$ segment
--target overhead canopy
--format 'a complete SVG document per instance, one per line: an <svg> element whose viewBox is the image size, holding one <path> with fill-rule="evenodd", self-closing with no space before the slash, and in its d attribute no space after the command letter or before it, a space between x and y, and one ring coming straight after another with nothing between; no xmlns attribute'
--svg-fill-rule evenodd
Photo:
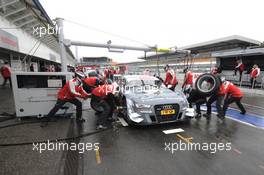
<svg viewBox="0 0 264 175"><path fill-rule="evenodd" d="M186 49L191 50L192 53L196 53L209 52L224 50L239 48L246 48L250 46L258 46L262 43L260 42L252 39L237 35L233 35L233 36L226 37L218 39L205 42L191 45L180 48L182 49Z"/></svg>
<svg viewBox="0 0 264 175"><path fill-rule="evenodd" d="M259 55L264 55L264 48L254 48L250 49L244 49L231 51L221 52L214 52L212 53L212 57L229 57L244 56Z"/></svg>
<svg viewBox="0 0 264 175"><path fill-rule="evenodd" d="M49 47L56 52L59 53L59 49L58 38L57 34L49 34L47 33L42 36L41 37L38 33L34 32L34 28L38 28L43 27L48 28L48 26L53 26L54 28L54 25L52 21L49 17L44 9L38 0L1 0L0 3L0 15L2 16L15 25L31 35L35 38L46 44ZM74 59L74 57L72 53L68 47L66 47L67 54L67 58L70 59Z"/></svg>

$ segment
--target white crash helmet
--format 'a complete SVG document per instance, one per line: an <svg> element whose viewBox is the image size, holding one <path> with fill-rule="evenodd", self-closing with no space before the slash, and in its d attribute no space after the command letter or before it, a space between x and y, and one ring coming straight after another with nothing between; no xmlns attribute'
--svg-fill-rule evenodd
<svg viewBox="0 0 264 175"><path fill-rule="evenodd" d="M226 81L225 77L223 76L221 76L220 79L221 83L225 83Z"/></svg>
<svg viewBox="0 0 264 175"><path fill-rule="evenodd" d="M80 80L82 80L86 77L84 73L80 72L75 72L75 77L79 79Z"/></svg>

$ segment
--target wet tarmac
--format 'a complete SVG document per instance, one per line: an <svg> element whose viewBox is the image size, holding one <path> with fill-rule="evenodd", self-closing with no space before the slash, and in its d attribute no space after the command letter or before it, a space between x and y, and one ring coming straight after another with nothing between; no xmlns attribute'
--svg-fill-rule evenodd
<svg viewBox="0 0 264 175"><path fill-rule="evenodd" d="M20 121L16 119L8 120L0 123L0 174L16 175L17 174L65 174L69 175L82 174L119 175L144 174L187 175L192 174L205 175L217 174L264 175L264 151L263 147L264 141L264 129L261 129L227 118L225 123L222 123L214 114L209 122L204 118L197 120L193 119L190 124L182 123L143 127L123 127L120 123L116 123L113 128L99 133L94 133L96 117L92 110L87 110L83 112L87 121L83 125L78 124L72 119L67 118L52 122L44 129L39 126L38 120L30 119ZM29 142L44 141L49 139L57 143L56 139L60 139L64 143L89 144L89 149L82 151L78 150L68 151L44 151L40 154L39 151L33 150L33 145ZM248 96L244 98L243 103L247 104L246 108L249 113L254 112L255 117L264 117L264 111L263 97ZM189 143L199 143L203 145L209 145L208 149L180 150L179 145L186 145ZM165 135L162 131L176 128L182 128L185 132ZM33 122L31 123L3 128L5 126L21 122ZM95 151L90 144L94 145L95 143L99 143L99 151ZM225 146L225 150L219 149L215 149L215 145L220 145ZM79 135L83 135L75 139L62 140L65 138L70 138ZM23 145L11 145L18 143L27 143Z"/></svg>

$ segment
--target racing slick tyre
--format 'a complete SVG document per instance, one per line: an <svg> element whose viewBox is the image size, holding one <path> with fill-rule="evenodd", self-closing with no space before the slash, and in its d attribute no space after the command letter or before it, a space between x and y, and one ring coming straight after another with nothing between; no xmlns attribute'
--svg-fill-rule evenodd
<svg viewBox="0 0 264 175"><path fill-rule="evenodd" d="M198 77L195 83L195 87L196 89L201 95L206 97L211 95L217 91L219 89L220 85L220 79L216 76L212 74L208 73L204 74L203 74Z"/></svg>
<svg viewBox="0 0 264 175"><path fill-rule="evenodd" d="M98 113L103 112L103 109L99 104L100 101L92 97L90 103L91 108L97 112L100 112Z"/></svg>

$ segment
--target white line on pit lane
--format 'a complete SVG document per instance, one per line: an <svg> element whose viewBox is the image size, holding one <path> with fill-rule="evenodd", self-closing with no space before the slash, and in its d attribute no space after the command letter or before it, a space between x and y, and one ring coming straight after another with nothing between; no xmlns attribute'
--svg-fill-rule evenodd
<svg viewBox="0 0 264 175"><path fill-rule="evenodd" d="M229 119L243 124L249 126L259 129L264 130L264 128L258 127L254 125L240 120L227 116L225 117ZM212 112L213 114L217 114L217 112Z"/></svg>
<svg viewBox="0 0 264 175"><path fill-rule="evenodd" d="M256 128L264 130L264 128L255 126L255 125L242 121L228 116L225 117L234 121L236 121L243 124ZM202 106L201 109L202 111L206 111L208 109L206 107ZM237 111L237 109L230 107L229 108ZM212 112L213 114L217 114L217 112ZM255 107L257 107L256 105Z"/></svg>
<svg viewBox="0 0 264 175"><path fill-rule="evenodd" d="M184 130L180 128L178 128L176 129L167 130L161 131L165 134L169 134L176 133L184 132Z"/></svg>
<svg viewBox="0 0 264 175"><path fill-rule="evenodd" d="M245 103L242 103L243 105L255 108L258 108L264 110L264 108L262 107L249 104Z"/></svg>

